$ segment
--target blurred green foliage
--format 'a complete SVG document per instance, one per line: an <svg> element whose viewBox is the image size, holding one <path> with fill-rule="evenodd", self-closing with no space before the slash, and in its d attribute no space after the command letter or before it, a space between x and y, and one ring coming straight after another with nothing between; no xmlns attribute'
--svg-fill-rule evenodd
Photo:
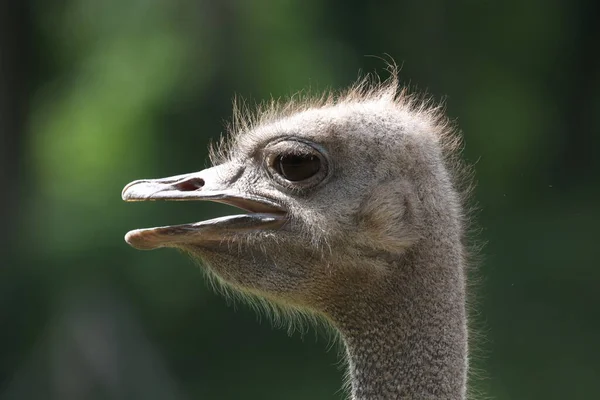
<svg viewBox="0 0 600 400"><path fill-rule="evenodd" d="M459 123L466 140L465 158L476 168L479 238L485 242L475 287L479 300L473 305L482 340L474 362L483 373L476 386L494 399L600 399L600 274L598 237L600 181L600 52L599 3L592 0L470 1L403 1L382 3L354 0L254 1L232 0L65 0L50 2L29 0L2 5L0 113L2 217L5 221L0 282L0 399L339 399L343 370L335 347L329 350L327 338L309 332L288 337L243 305L230 305L209 290L198 267L175 251L137 252L125 245L121 236L131 228L194 221L224 214L230 209L211 204L124 204L119 195L124 184L136 178L166 176L202 169L207 163L207 142L223 133L234 93L257 100L284 96L309 87L314 91L347 86L363 71L383 71L386 53L402 65L402 80L447 102L448 114Z"/></svg>

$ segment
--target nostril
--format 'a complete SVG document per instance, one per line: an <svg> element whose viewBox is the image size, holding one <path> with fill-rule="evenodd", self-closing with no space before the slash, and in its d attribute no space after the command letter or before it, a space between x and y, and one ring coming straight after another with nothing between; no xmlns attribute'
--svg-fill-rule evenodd
<svg viewBox="0 0 600 400"><path fill-rule="evenodd" d="M182 191L194 191L199 189L203 187L205 183L203 179L199 178L193 178L175 184L174 186L179 190Z"/></svg>

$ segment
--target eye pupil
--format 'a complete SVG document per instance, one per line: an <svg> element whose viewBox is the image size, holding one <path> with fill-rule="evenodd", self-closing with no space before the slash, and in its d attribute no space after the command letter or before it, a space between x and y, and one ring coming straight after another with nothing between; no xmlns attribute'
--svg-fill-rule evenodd
<svg viewBox="0 0 600 400"><path fill-rule="evenodd" d="M321 169L321 162L320 158L312 154L283 154L276 157L273 167L276 171L286 179L290 181L301 181L309 178L315 175Z"/></svg>

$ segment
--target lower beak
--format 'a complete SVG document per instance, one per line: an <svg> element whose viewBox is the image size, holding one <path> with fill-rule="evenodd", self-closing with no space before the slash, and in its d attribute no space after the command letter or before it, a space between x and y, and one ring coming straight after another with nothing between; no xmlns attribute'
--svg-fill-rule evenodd
<svg viewBox="0 0 600 400"><path fill-rule="evenodd" d="M128 202L161 200L172 201L212 201L232 205L251 212L247 214L228 216L195 223L129 231L125 237L126 242L138 249L152 249L160 247L174 247L193 244L201 245L210 242L220 242L225 239L241 234L261 230L276 229L282 226L286 220L286 210L276 202L263 196L252 193L241 193L232 188L230 180L224 178L224 165L194 173L159 179L138 180L130 183L123 189L122 196L123 200Z"/></svg>

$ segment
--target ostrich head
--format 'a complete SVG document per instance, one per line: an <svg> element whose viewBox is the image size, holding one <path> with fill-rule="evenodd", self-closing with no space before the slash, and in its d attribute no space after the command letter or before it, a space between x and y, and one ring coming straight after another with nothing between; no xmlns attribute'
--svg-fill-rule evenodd
<svg viewBox="0 0 600 400"><path fill-rule="evenodd" d="M125 187L122 196L125 201L164 200L210 200L232 205L249 212L190 224L135 230L126 234L126 241L137 249L179 248L199 259L221 283L239 292L255 295L285 309L308 311L324 317L340 331L348 349L355 398L370 398L419 393L458 398L464 394L464 376L466 371L462 233L460 200L448 169L448 154L454 138L439 110L399 90L395 76L385 83L371 83L365 80L341 94L265 106L253 118L238 112L229 140L211 153L214 167L198 172L160 179L134 181ZM417 376L417 365L428 364L444 377ZM368 339L372 353L394 352L394 358L384 362L382 354L374 358L361 345ZM406 354L415 350L409 338L418 333L419 355ZM388 370L385 377L378 369Z"/></svg>

